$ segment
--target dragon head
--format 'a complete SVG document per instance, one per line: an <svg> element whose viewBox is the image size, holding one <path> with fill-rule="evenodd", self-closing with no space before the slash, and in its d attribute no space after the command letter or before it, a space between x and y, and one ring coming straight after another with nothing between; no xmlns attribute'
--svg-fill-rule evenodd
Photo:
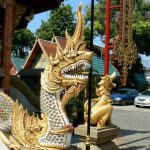
<svg viewBox="0 0 150 150"><path fill-rule="evenodd" d="M88 71L91 65L92 53L88 51L86 51L86 46L83 40L83 27L84 23L82 14L81 13L82 6L81 3L77 11L77 24L76 29L72 37L70 37L66 29L66 46L63 50L56 38L55 40L57 44L57 49L55 57L50 56L47 65L43 74L42 75L42 81L41 83L43 88L44 88L49 92L55 92L63 88L69 89L67 90L70 91L76 86L80 85L84 85L87 83L88 79Z"/></svg>

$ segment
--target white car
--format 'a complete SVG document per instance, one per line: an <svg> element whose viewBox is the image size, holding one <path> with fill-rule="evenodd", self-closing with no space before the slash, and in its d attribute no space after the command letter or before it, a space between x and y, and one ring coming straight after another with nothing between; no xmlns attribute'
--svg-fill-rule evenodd
<svg viewBox="0 0 150 150"><path fill-rule="evenodd" d="M145 91L135 98L134 103L135 106L138 107L142 107L146 106L150 107L150 89L149 89Z"/></svg>

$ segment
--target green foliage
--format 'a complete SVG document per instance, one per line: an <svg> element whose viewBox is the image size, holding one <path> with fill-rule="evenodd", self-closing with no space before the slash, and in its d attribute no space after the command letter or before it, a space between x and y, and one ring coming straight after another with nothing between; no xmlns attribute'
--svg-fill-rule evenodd
<svg viewBox="0 0 150 150"><path fill-rule="evenodd" d="M138 86L142 83L137 83L136 79L135 78L135 73L138 73L143 74L144 77L144 69L142 68L144 68L142 63L141 62L141 58L139 55L138 57L135 64L133 64L132 68L128 70L127 85L128 87L137 88L138 88Z"/></svg>
<svg viewBox="0 0 150 150"><path fill-rule="evenodd" d="M84 115L83 117L84 111L84 104L85 100L84 96L84 92L81 92L78 96L71 99L68 103L65 108L67 115L71 123L75 126L80 125L78 124L83 124L84 122Z"/></svg>
<svg viewBox="0 0 150 150"><path fill-rule="evenodd" d="M12 51L14 56L20 57L23 58L27 55L27 51L31 49L33 45L33 44L35 41L35 37L33 33L27 29L22 29L17 31L16 31L14 36L13 45Z"/></svg>
<svg viewBox="0 0 150 150"><path fill-rule="evenodd" d="M61 4L60 8L52 10L49 17L48 21L42 21L42 24L40 28L36 31L36 35L41 38L43 39L50 40L52 39L53 35L54 34L58 36L65 37L65 30L67 29L70 34L73 34L75 26L74 20L75 22L74 12L73 14L71 6L67 5L68 6L62 5Z"/></svg>
<svg viewBox="0 0 150 150"><path fill-rule="evenodd" d="M142 54L150 55L150 41L149 43L150 39L150 35L149 37L150 33L150 22L148 21L143 22L145 21L139 21L133 24L133 35L135 43L137 44L138 52Z"/></svg>
<svg viewBox="0 0 150 150"><path fill-rule="evenodd" d="M138 51L141 55L142 54L150 55L150 50L149 52L150 46L150 42L149 44L150 38L150 8L150 1L138 0L136 0L135 3L135 8L133 12L133 36L134 40L137 45Z"/></svg>
<svg viewBox="0 0 150 150"><path fill-rule="evenodd" d="M106 1L104 0L100 0L95 4L94 11L94 35L101 35L101 36L105 34L105 23L106 7ZM88 5L85 9L86 14L85 17L85 22L86 26L85 33L85 38L88 43L90 38L89 36L87 38L87 35L91 35L90 34L90 27L91 11L91 7L89 6ZM110 30L111 34L111 38L112 37L117 34L117 19L115 18L118 18L118 11L111 11L111 32ZM114 0L112 0L112 5L118 5L118 1Z"/></svg>

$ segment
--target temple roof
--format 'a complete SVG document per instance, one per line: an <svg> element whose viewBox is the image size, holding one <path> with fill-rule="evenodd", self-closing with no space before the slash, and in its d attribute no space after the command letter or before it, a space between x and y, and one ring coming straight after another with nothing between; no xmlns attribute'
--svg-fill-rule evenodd
<svg viewBox="0 0 150 150"><path fill-rule="evenodd" d="M26 60L25 58L21 58L12 56L11 59L12 62L15 67L17 72L19 72L22 68Z"/></svg>
<svg viewBox="0 0 150 150"><path fill-rule="evenodd" d="M28 57L23 67L24 68L26 69L31 68L32 64L34 63L35 59L37 56L38 52L42 50L42 51L48 58L52 53L52 56L55 56L57 46L55 42L54 44L54 42L45 40L39 38L37 39L36 39L35 43L31 51L31 52Z"/></svg>
<svg viewBox="0 0 150 150"><path fill-rule="evenodd" d="M57 47L56 42L57 41L59 43L63 50L66 46L66 39L58 36L54 36L56 37L53 39L57 40L56 41L54 41L53 40L51 41L44 40L39 38L37 38L31 51L31 52L28 57L25 64L24 64L23 68L27 68L26 69L31 67L37 55L37 54L40 50L40 48L47 57L49 57L52 53L52 56L55 56L56 50ZM100 47L95 45L93 46L93 50L98 56L102 56L103 54L103 49ZM89 50L88 47L87 50Z"/></svg>
<svg viewBox="0 0 150 150"><path fill-rule="evenodd" d="M57 41L62 48L63 49L65 48L66 44L66 39L61 37L56 36L54 39L56 40L54 41L49 41L41 39L36 39L35 43L32 49L30 54L27 59L23 67L23 69L34 69L31 66L33 65L39 52L41 51L49 58L51 54L54 57L56 53L57 46L56 41ZM94 49L95 55L93 57L93 74L95 75L100 74L98 75L102 75L104 74L103 70L104 64L104 60L102 55L103 52L99 46L94 45ZM116 69L110 61L109 64L109 73L112 74L115 70L117 74L117 76L120 76L120 74ZM41 68L39 69L43 69L45 68ZM25 75L25 72L24 73Z"/></svg>
<svg viewBox="0 0 150 150"><path fill-rule="evenodd" d="M92 65L92 70L93 68L92 74L95 75L99 75L97 74L101 75L104 75L104 59L105 58L101 57L95 55L93 56ZM110 61L109 62L109 75L113 74L114 70L116 72L116 76L120 76L120 73L118 71Z"/></svg>

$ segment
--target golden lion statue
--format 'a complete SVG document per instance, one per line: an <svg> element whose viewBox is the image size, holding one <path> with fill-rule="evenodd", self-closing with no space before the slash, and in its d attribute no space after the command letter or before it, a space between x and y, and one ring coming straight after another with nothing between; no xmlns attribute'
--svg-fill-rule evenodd
<svg viewBox="0 0 150 150"><path fill-rule="evenodd" d="M111 76L107 75L103 77L101 77L101 81L98 84L98 86L100 87L96 88L96 95L99 97L97 98L92 99L91 103L92 103L91 109L90 124L93 125L97 125L97 128L104 127L102 126L109 125L107 126L111 125L111 115L113 108L111 104L111 97L110 99L111 89L117 86L115 85L117 84L112 83L116 76L116 75L115 71ZM87 123L88 117L88 101L86 101L84 105L84 115L85 123Z"/></svg>

